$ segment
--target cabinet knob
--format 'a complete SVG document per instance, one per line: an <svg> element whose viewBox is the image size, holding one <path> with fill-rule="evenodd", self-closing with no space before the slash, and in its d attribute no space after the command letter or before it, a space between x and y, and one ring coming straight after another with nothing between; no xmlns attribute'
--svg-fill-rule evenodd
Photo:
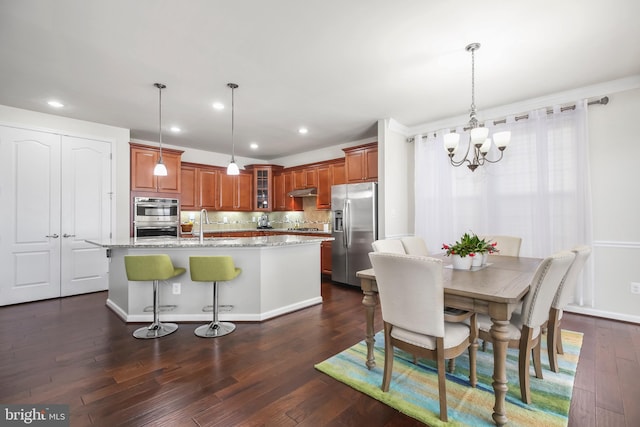
<svg viewBox="0 0 640 427"><path fill-rule="evenodd" d="M44 237L51 238L58 238L59 236L58 234L54 234L52 235L47 235Z"/></svg>

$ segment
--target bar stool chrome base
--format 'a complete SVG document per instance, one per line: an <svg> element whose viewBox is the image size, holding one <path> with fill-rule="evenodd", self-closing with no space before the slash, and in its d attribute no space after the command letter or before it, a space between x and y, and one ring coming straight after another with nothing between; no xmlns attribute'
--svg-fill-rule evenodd
<svg viewBox="0 0 640 427"><path fill-rule="evenodd" d="M174 323L162 323L158 322L150 325L150 326L140 328L134 331L133 336L139 339L150 339L162 337L170 334L174 332L178 329L178 325Z"/></svg>
<svg viewBox="0 0 640 427"><path fill-rule="evenodd" d="M232 323L228 322L211 322L210 324L201 326L195 329L194 334L197 336L204 338L211 338L223 336L231 333L236 329L236 325Z"/></svg>

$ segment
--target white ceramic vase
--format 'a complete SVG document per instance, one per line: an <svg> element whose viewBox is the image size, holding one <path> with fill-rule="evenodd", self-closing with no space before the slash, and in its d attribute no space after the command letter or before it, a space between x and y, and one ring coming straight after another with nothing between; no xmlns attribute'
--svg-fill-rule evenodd
<svg viewBox="0 0 640 427"><path fill-rule="evenodd" d="M474 267L480 267L482 264L483 256L482 258L482 253L478 252L476 252L472 258L472 261L471 266Z"/></svg>
<svg viewBox="0 0 640 427"><path fill-rule="evenodd" d="M460 270L468 270L471 268L472 258L474 258L469 256L463 257L459 256L461 255L457 255L453 254L455 255L451 255L452 259L452 263L453 269Z"/></svg>
<svg viewBox="0 0 640 427"><path fill-rule="evenodd" d="M484 252L480 255L482 255L482 265L486 265L487 263L489 253L488 252Z"/></svg>

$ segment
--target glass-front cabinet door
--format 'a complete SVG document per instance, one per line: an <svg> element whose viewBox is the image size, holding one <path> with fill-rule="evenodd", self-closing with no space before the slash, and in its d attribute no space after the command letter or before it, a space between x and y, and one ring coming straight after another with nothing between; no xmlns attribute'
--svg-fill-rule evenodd
<svg viewBox="0 0 640 427"><path fill-rule="evenodd" d="M252 170L254 175L254 193L253 197L254 205L254 210L259 211L272 211L275 209L274 202L273 172L281 170L282 166L270 165L249 165L245 166L245 170Z"/></svg>

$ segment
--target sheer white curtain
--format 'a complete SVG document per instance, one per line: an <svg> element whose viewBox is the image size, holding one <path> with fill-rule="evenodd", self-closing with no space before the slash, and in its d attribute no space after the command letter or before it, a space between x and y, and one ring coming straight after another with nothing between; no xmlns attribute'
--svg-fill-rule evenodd
<svg viewBox="0 0 640 427"><path fill-rule="evenodd" d="M465 166L452 167L443 146L442 134L430 135L428 139L416 138L415 147L416 234L424 238L431 252L440 252L442 243L453 243L465 232L472 231L477 234L513 235L522 237L521 256L544 257L558 250L569 249L578 244L591 244L591 212L586 101L579 101L574 110L561 112L557 107L551 115L545 109L529 112L529 119L517 120L508 116L507 122L490 129L490 134L502 130L511 130L511 142L500 162L478 167L474 173ZM460 150L466 149L469 133L457 128L461 133ZM500 154L494 146L487 156L491 159L497 158Z"/></svg>

